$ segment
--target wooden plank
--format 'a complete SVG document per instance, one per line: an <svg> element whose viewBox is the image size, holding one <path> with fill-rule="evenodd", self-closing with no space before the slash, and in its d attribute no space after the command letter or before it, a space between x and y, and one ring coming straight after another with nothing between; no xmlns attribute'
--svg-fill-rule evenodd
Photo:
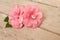
<svg viewBox="0 0 60 40"><path fill-rule="evenodd" d="M55 8L47 6L40 6L41 9L43 13L44 17L43 23L42 23L41 27L43 27L44 28L52 31L60 34L60 10L59 12L60 9L59 8Z"/></svg>
<svg viewBox="0 0 60 40"><path fill-rule="evenodd" d="M12 8L12 5L17 4L17 0L8 0L10 1L6 0L0 0L0 11L5 12L7 15L8 11Z"/></svg>
<svg viewBox="0 0 60 40"><path fill-rule="evenodd" d="M51 6L55 6L60 7L60 0L33 0L31 1L39 2L44 4L44 3Z"/></svg>
<svg viewBox="0 0 60 40"><path fill-rule="evenodd" d="M18 29L13 29L9 28L3 29L1 27L0 31L1 29L0 34L0 39L7 40L14 40L12 39L17 40L60 40L60 36L54 34L41 29L40 28L36 29L30 29L25 27L21 29L16 30Z"/></svg>

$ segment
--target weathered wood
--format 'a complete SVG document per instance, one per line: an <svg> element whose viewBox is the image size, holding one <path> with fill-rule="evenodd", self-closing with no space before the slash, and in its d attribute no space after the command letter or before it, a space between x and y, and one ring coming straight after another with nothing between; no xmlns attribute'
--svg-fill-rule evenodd
<svg viewBox="0 0 60 40"><path fill-rule="evenodd" d="M33 2L26 0L28 1L24 0L18 0L20 1L14 0L4 0L6 1L2 0L1 0L0 5L0 12L1 10L0 14L0 27L1 25L0 30L0 40L3 40L1 39L6 40L60 40L60 36L55 34L56 33L57 33L60 34L60 8L57 8L46 5L44 5ZM15 29L5 28L4 27L6 23L3 21L4 19L7 15L4 15L7 14L10 9L11 9L14 4L25 5L36 5L40 8L43 13L44 18L42 19L44 19L40 27L42 28L35 29L33 30L34 29L25 28L25 27L21 29L17 29L19 30ZM5 14L1 14L2 12ZM50 31L47 31L48 29ZM45 29L40 29L43 28ZM47 30L45 30L46 28ZM54 31L55 33L53 33ZM52 32L51 33L51 31L52 31Z"/></svg>
<svg viewBox="0 0 60 40"><path fill-rule="evenodd" d="M14 40L12 39L17 40L60 40L60 36L54 34L41 29L40 28L36 29L30 29L25 27L21 29L16 30L18 29L15 29L7 28L3 30L4 29L1 29L0 34L0 39L7 40Z"/></svg>
<svg viewBox="0 0 60 40"><path fill-rule="evenodd" d="M44 4L52 6L55 6L60 7L60 0L31 0L29 1L34 1L35 2Z"/></svg>

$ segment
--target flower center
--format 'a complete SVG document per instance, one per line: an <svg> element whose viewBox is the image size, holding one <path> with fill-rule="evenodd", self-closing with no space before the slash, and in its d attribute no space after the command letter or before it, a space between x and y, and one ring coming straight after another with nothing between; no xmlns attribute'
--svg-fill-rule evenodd
<svg viewBox="0 0 60 40"><path fill-rule="evenodd" d="M33 15L31 16L33 20L34 19L37 17Z"/></svg>

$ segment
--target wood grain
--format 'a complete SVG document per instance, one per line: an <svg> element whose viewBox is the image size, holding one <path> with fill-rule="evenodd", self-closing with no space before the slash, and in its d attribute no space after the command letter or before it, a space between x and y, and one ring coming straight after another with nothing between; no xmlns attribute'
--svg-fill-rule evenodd
<svg viewBox="0 0 60 40"><path fill-rule="evenodd" d="M40 3L52 6L55 6L60 7L60 0L31 0L34 1L38 3L40 2Z"/></svg>
<svg viewBox="0 0 60 40"><path fill-rule="evenodd" d="M50 32L48 32L44 30L37 28L39 29L30 29L25 27L21 29L16 30L18 29L13 29L9 28L3 29L1 27L0 31L1 29L0 34L0 39L6 40L10 39L8 40L14 40L12 39L17 40L60 40L60 36L54 34Z"/></svg>
<svg viewBox="0 0 60 40"><path fill-rule="evenodd" d="M41 4L34 2L26 0L18 0L20 1L14 0L8 0L10 1L6 0L1 0L0 5L0 40L60 40L60 35L57 35L60 34L60 8L57 8L46 5ZM11 11L11 9L14 4L25 5L36 5L40 8L42 12L44 17L43 20L42 24L41 24L40 28L36 29L30 29L25 27L21 29L17 29L19 30L15 29L11 28L12 29L8 28L4 28L6 23L3 21L4 19L7 15L5 14L7 14L10 9ZM45 2L44 0L43 2ZM48 3L47 1L46 3ZM55 1L54 2L55 4ZM49 3L50 3L50 2L49 1ZM52 5L53 5L53 4L52 3ZM54 6L55 6L55 5L54 4ZM58 5L57 4L57 6L58 6ZM44 29L43 30L43 28L44 28ZM47 30L48 30L48 31L47 32ZM56 34L56 33L57 33L58 34Z"/></svg>

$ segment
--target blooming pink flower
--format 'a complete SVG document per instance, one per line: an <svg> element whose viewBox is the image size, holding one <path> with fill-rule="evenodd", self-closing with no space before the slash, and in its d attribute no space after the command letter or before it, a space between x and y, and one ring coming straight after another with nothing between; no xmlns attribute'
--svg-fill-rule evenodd
<svg viewBox="0 0 60 40"><path fill-rule="evenodd" d="M36 28L41 24L42 18L42 14L38 7L36 6L26 6L24 11L23 18L24 18L23 22L24 26L32 28Z"/></svg>
<svg viewBox="0 0 60 40"><path fill-rule="evenodd" d="M13 28L21 28L23 25L23 20L22 22L23 18L22 16L23 14L24 6L21 6L15 5L12 10L8 13L9 20L9 24L12 25Z"/></svg>
<svg viewBox="0 0 60 40"><path fill-rule="evenodd" d="M12 25L13 28L22 28L23 26L23 25L27 27L33 28L37 28L41 23L42 19L42 14L38 7L36 6L21 6L15 5L12 10L8 13L9 20L9 24Z"/></svg>

